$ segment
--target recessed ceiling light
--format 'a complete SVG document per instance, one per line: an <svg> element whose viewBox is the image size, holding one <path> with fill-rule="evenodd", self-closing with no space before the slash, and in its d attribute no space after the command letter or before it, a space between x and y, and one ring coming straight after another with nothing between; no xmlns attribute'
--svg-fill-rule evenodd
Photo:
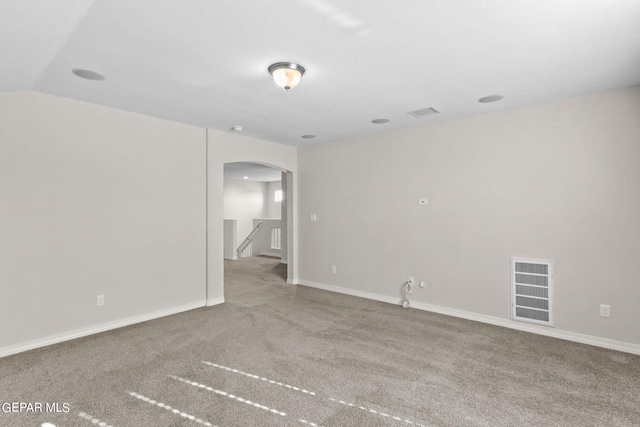
<svg viewBox="0 0 640 427"><path fill-rule="evenodd" d="M483 103L490 103L498 101L504 98L503 97L503 96L495 94L493 95L491 95L483 97L478 100L478 102Z"/></svg>
<svg viewBox="0 0 640 427"><path fill-rule="evenodd" d="M372 123L377 124L382 124L387 123L391 120L387 119L376 119L372 120Z"/></svg>
<svg viewBox="0 0 640 427"><path fill-rule="evenodd" d="M244 176L243 179L247 180L248 178L248 176Z"/></svg>
<svg viewBox="0 0 640 427"><path fill-rule="evenodd" d="M79 77L85 79L97 81L104 80L105 76L95 71L84 69L73 69L72 72Z"/></svg>
<svg viewBox="0 0 640 427"><path fill-rule="evenodd" d="M316 137L316 135L306 134L308 135L302 135L301 138L308 139L312 139Z"/></svg>
<svg viewBox="0 0 640 427"><path fill-rule="evenodd" d="M231 128L231 131L236 132L242 132L243 130L243 126L236 125Z"/></svg>

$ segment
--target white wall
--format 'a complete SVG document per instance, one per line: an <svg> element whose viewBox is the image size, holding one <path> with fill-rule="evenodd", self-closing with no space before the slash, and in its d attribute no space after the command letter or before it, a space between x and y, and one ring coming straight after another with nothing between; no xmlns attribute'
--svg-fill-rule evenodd
<svg viewBox="0 0 640 427"><path fill-rule="evenodd" d="M253 218L266 218L267 206L267 184L263 182L224 178L224 215L225 219L233 219L237 220L237 231L238 245L240 245L249 234L253 228Z"/></svg>
<svg viewBox="0 0 640 427"><path fill-rule="evenodd" d="M294 216L293 205L289 200L291 196L289 189L293 186L294 177L292 173L282 172L281 187L282 191L281 212L281 262L287 264L289 263L288 257L290 245L292 245L294 233L289 233L289 229L293 229L290 225ZM295 280L291 280L291 283L298 283L296 275ZM293 269L288 266L288 274ZM294 224L298 224L296 220Z"/></svg>
<svg viewBox="0 0 640 427"><path fill-rule="evenodd" d="M232 219L224 219L224 259L234 260L238 260L237 249L238 245L237 234L237 221Z"/></svg>
<svg viewBox="0 0 640 427"><path fill-rule="evenodd" d="M417 288L409 297L414 302L510 322L510 258L514 256L555 261L555 329L625 343L640 344L639 311L640 277L637 273L640 246L640 86L628 89L335 142L298 149L299 277L303 283L400 299L400 285L411 275L426 282L425 289ZM598 309L600 303L611 304L611 319L600 318ZM418 198L428 198L428 206L418 206ZM317 213L317 222L309 221L309 213ZM337 265L337 274L332 274L330 266Z"/></svg>
<svg viewBox="0 0 640 427"><path fill-rule="evenodd" d="M236 220L237 226L237 245L234 251L239 247L252 231L256 223L255 219L280 218L282 202L275 202L275 191L282 188L280 182L261 182L239 179L224 178L224 214L225 220L232 219ZM253 254L258 255L263 252L275 255L277 251L269 250L270 234L266 231L264 236L260 235L260 242L253 241ZM225 249L225 259L229 259L226 248Z"/></svg>
<svg viewBox="0 0 640 427"><path fill-rule="evenodd" d="M206 137L203 129L34 92L0 93L0 324L4 325L0 340L0 354L154 316L205 305L206 280ZM97 294L105 294L106 306L96 307Z"/></svg>
<svg viewBox="0 0 640 427"><path fill-rule="evenodd" d="M282 189L281 181L275 181L266 183L266 198L267 202L266 213L266 218L270 218L275 219L281 218L281 214L282 202L275 202L275 191Z"/></svg>

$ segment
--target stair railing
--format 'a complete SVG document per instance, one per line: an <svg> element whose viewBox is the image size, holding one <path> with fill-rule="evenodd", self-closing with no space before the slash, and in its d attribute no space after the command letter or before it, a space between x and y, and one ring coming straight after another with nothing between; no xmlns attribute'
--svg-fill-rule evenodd
<svg viewBox="0 0 640 427"><path fill-rule="evenodd" d="M238 248L237 251L238 255L241 256L243 252L252 241L255 236L263 226L263 221L259 221L247 237Z"/></svg>

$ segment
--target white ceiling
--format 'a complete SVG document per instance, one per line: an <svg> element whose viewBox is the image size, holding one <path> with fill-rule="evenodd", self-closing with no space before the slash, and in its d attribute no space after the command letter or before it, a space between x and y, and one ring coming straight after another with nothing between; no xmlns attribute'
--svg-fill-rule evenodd
<svg viewBox="0 0 640 427"><path fill-rule="evenodd" d="M0 0L0 91L34 90L227 132L233 126L242 125L244 135L295 146L408 127L640 84L640 0L219 0ZM282 61L298 62L308 70L299 86L287 92L275 85L267 71L270 64ZM82 80L70 72L79 67L104 73L106 81ZM406 113L430 106L441 113L416 119ZM504 100L489 104L477 103L478 98L493 94L503 94ZM388 118L390 123L375 125L370 120ZM317 135L315 139L300 138L307 134Z"/></svg>
<svg viewBox="0 0 640 427"><path fill-rule="evenodd" d="M252 181L267 182L274 182L282 180L282 173L280 170L267 166L261 164L245 162L235 162L233 163L228 163L224 164L224 177L228 179L240 179Z"/></svg>

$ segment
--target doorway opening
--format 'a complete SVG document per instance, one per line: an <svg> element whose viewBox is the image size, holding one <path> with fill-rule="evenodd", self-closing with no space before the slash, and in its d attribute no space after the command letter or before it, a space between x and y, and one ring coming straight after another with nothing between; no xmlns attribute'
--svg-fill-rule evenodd
<svg viewBox="0 0 640 427"><path fill-rule="evenodd" d="M269 165L252 162L224 163L224 195L223 199L224 217L224 265L254 257L267 257L280 260L277 271L281 272L284 280L290 283L293 276L292 259L290 255L292 251L292 176L291 172ZM243 263L238 262L234 270Z"/></svg>

